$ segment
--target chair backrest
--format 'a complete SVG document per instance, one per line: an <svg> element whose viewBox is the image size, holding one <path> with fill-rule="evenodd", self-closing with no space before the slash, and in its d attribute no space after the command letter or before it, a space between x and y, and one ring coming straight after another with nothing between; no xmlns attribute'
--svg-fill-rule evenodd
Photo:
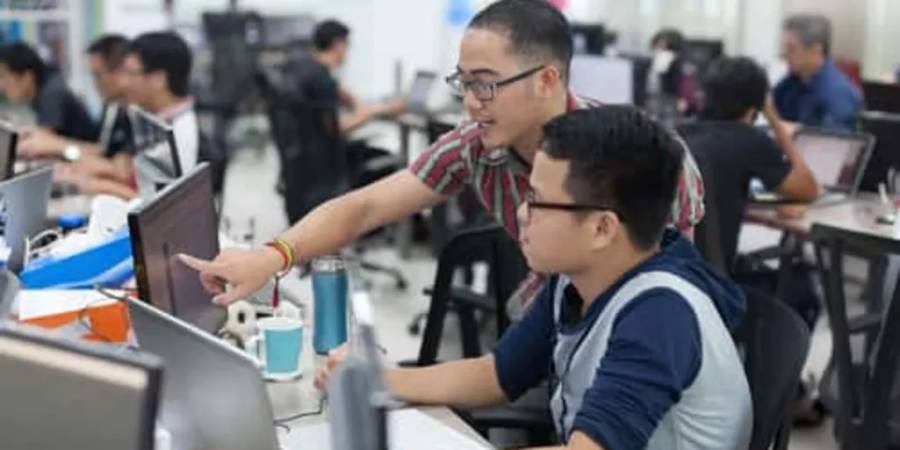
<svg viewBox="0 0 900 450"><path fill-rule="evenodd" d="M705 214L703 220L695 227L694 240L695 245L702 256L712 266L724 273L730 270L734 255L727 256L723 248L723 242L721 234L721 223L715 194L717 190L716 177L708 155L700 152L691 152L702 175L704 184L704 202Z"/></svg>
<svg viewBox="0 0 900 450"><path fill-rule="evenodd" d="M486 262L489 266L489 277L496 308L498 333L502 333L508 325L508 319L505 314L505 303L527 273L528 269L518 245L500 225L491 225L477 228L467 229L455 235L444 248L439 257L437 271L418 360L419 365L433 364L437 357L445 319L451 294L453 275L457 268L468 266L476 262Z"/></svg>
<svg viewBox="0 0 900 450"><path fill-rule="evenodd" d="M790 423L790 410L809 348L810 332L803 320L786 304L752 288L745 288L747 299L747 310L744 320L734 334L738 347L743 350L745 370L750 388L754 412L754 424L750 450L768 450L775 442L775 448L786 448Z"/></svg>
<svg viewBox="0 0 900 450"><path fill-rule="evenodd" d="M294 223L317 206L349 189L350 176L347 161L346 147L339 126L336 105L316 104L300 100L297 92L280 87L264 74L258 73L255 78L257 86L265 102L274 140L280 157L285 190L285 201L289 222Z"/></svg>

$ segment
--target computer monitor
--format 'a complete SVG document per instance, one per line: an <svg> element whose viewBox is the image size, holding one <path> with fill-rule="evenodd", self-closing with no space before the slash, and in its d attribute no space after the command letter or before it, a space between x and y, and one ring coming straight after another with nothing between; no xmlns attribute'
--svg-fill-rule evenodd
<svg viewBox="0 0 900 450"><path fill-rule="evenodd" d="M862 88L866 109L870 111L877 111L889 113L900 114L900 84L894 83L886 83L867 80L862 82Z"/></svg>
<svg viewBox="0 0 900 450"><path fill-rule="evenodd" d="M186 266L177 258L182 253L208 259L214 258L219 253L218 238L218 222L214 205L211 170L208 163L200 163L190 174L165 188L156 198L128 214L128 218L138 291L141 299L210 333L218 333L227 315L225 308L212 303L212 297L202 286L196 271Z"/></svg>
<svg viewBox="0 0 900 450"><path fill-rule="evenodd" d="M149 200L154 194L173 181L182 176L183 172L181 167L174 133L171 127L154 115L133 105L129 109L134 149L135 150L134 163L139 193L142 198Z"/></svg>
<svg viewBox="0 0 900 450"><path fill-rule="evenodd" d="M156 415L160 394L162 367L158 358L140 353L103 350L97 347L58 340L20 326L9 324L0 327L0 396L4 405L0 410L0 447L11 449L73 449L116 450L127 449L150 450L154 448Z"/></svg>
<svg viewBox="0 0 900 450"><path fill-rule="evenodd" d="M604 24L597 24L578 23L570 25L573 38L574 52L577 54L582 54L603 55L606 43L606 30Z"/></svg>
<svg viewBox="0 0 900 450"><path fill-rule="evenodd" d="M14 127L10 123L0 120L0 181L10 178L14 175L14 169L16 157L16 151L18 139L18 134Z"/></svg>
<svg viewBox="0 0 900 450"><path fill-rule="evenodd" d="M423 113L427 112L427 104L432 88L437 77L437 73L426 71L418 71L415 76L412 86L407 97L407 111L418 113Z"/></svg>
<svg viewBox="0 0 900 450"><path fill-rule="evenodd" d="M17 273L24 267L26 256L26 240L41 231L47 220L47 207L50 195L52 180L52 167L45 167L34 171L20 174L4 181L0 182L0 233L11 251L7 263L7 269Z"/></svg>
<svg viewBox="0 0 900 450"><path fill-rule="evenodd" d="M575 55L571 64L570 88L577 95L597 100L605 104L631 104L633 100L633 62L627 58L615 58L591 55Z"/></svg>
<svg viewBox="0 0 900 450"><path fill-rule="evenodd" d="M858 133L841 132L819 129L803 129L795 135L794 142L798 151L810 169L817 182L828 191L847 194L852 196L857 194L863 174L872 152L874 145L874 138L870 135Z"/></svg>
<svg viewBox="0 0 900 450"><path fill-rule="evenodd" d="M696 67L699 74L705 74L707 67L713 62L720 58L724 53L724 43L720 40L687 39L685 44L683 54L684 59Z"/></svg>
<svg viewBox="0 0 900 450"><path fill-rule="evenodd" d="M878 185L887 181L888 169L900 170L900 114L894 114L866 111L860 115L859 122L862 130L874 136L876 141L871 159L864 173L861 185L862 190L872 192L878 192Z"/></svg>

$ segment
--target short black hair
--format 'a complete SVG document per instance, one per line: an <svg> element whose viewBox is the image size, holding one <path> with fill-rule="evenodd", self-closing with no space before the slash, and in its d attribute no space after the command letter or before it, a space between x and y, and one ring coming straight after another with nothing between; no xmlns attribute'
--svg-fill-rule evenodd
<svg viewBox="0 0 900 450"><path fill-rule="evenodd" d="M0 47L0 63L6 65L9 70L19 75L21 75L29 71L33 73L35 80L36 86L42 86L46 80L50 70L48 66L31 46L22 42L16 42Z"/></svg>
<svg viewBox="0 0 900 450"><path fill-rule="evenodd" d="M313 37L315 48L319 51L325 51L329 49L338 41L345 41L349 38L350 30L346 25L336 20L330 19L322 22L317 25L314 32Z"/></svg>
<svg viewBox="0 0 900 450"><path fill-rule="evenodd" d="M152 32L143 34L134 39L129 48L129 54L135 54L140 58L145 73L160 71L165 73L169 89L176 96L183 97L188 95L188 88L192 62L192 53L186 42L176 34L171 32Z"/></svg>
<svg viewBox="0 0 900 450"><path fill-rule="evenodd" d="M559 71L563 80L567 80L573 52L573 39L570 25L562 13L546 0L499 0L477 13L467 27L471 29L485 29L506 33L510 42L509 51L515 56L547 64L554 64Z"/></svg>
<svg viewBox="0 0 900 450"><path fill-rule="evenodd" d="M704 96L703 118L713 120L737 120L743 117L751 108L762 112L769 89L769 84L766 71L751 59L746 57L724 57L714 62L707 71L702 84Z"/></svg>
<svg viewBox="0 0 900 450"><path fill-rule="evenodd" d="M543 151L552 158L571 162L566 187L577 203L608 206L613 208L628 231L628 235L636 247L645 250L660 242L675 194L684 152L683 144L669 130L645 113L630 105L610 105L600 107L573 111L552 120L544 126L544 140Z"/></svg>
<svg viewBox="0 0 900 450"><path fill-rule="evenodd" d="M665 42L665 49L669 50L675 53L680 53L684 50L685 40L684 35L679 30L672 28L664 28L657 32L652 38L650 43L651 47L655 47L659 41Z"/></svg>
<svg viewBox="0 0 900 450"><path fill-rule="evenodd" d="M118 34L106 34L99 37L92 42L88 48L87 53L91 55L97 55L102 58L106 67L111 70L119 67L127 54L129 49L129 40L122 35Z"/></svg>

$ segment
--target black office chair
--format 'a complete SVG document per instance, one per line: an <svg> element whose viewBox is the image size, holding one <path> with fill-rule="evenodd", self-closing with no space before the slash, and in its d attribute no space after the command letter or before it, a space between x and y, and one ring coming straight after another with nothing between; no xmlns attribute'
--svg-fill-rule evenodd
<svg viewBox="0 0 900 450"><path fill-rule="evenodd" d="M721 225L715 194L718 188L715 174L708 155L697 152L692 153L703 178L704 186L704 203L705 215L702 221L695 228L694 243L699 252L708 263L723 273L729 273L730 261L726 261L726 257L723 251L723 241L720 233Z"/></svg>
<svg viewBox="0 0 900 450"><path fill-rule="evenodd" d="M896 255L900 253L900 244L897 240L844 230L820 224L814 224L811 235L815 243L817 258L824 281L826 303L833 344L832 359L820 386L823 401L835 415L835 433L843 450L878 450L897 447L900 442L900 409L896 403L898 371L897 363L900 356L900 289L895 289L889 304L881 310L876 307L858 316L848 318L843 283L843 258L845 249L860 249L866 252ZM851 350L851 338L855 336L866 336L863 351L855 353Z"/></svg>
<svg viewBox="0 0 900 450"><path fill-rule="evenodd" d="M463 357L476 357L482 355L475 310L494 315L496 319L498 338L510 324L505 312L505 302L527 274L527 266L516 243L500 225L491 225L461 231L453 237L440 254L433 288L424 292L431 295L421 347L416 365L423 366L434 364L437 360L445 318L452 309L459 317L463 348ZM453 286L454 273L459 269L468 267L477 262L488 263L488 295L479 294L464 286Z"/></svg>
<svg viewBox="0 0 900 450"><path fill-rule="evenodd" d="M803 320L786 304L758 290L744 287L747 297L747 312L743 321L734 334L737 345L743 351L745 371L750 387L754 413L753 432L749 450L787 450L792 423L792 405L797 393L799 378L809 350L810 332Z"/></svg>
<svg viewBox="0 0 900 450"><path fill-rule="evenodd" d="M280 157L286 212L290 223L295 223L319 205L358 186L356 176L369 176L365 170L350 165L346 147L338 124L338 114L334 105L318 105L303 101L292 90L279 88L266 74L258 73L255 77L256 84L265 101L274 139ZM405 289L409 283L399 269L371 262L360 257L360 265L363 270L385 274L391 277L399 289ZM362 254L366 245L362 240L357 243L356 250ZM371 161L360 162L363 166Z"/></svg>

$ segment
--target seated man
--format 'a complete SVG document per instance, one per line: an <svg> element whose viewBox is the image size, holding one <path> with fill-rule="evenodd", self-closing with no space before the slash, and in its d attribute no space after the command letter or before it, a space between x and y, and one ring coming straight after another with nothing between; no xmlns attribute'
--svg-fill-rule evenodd
<svg viewBox="0 0 900 450"><path fill-rule="evenodd" d="M109 34L99 37L88 48L89 61L96 89L105 102L99 136L95 142L64 137L52 131L40 127L24 131L17 148L19 157L31 159L38 158L55 158L65 160L55 169L55 181L73 185L81 192L87 194L103 193L128 198L134 196L134 191L128 185L130 174L132 143L130 124L122 109L125 105L124 93L121 76L121 67L130 42L120 35Z"/></svg>
<svg viewBox="0 0 900 450"><path fill-rule="evenodd" d="M350 112L340 116L340 127L343 132L349 132L378 116L395 115L404 111L405 105L404 101L396 100L374 105L368 105L360 101L347 91L341 88L331 72L343 65L349 48L349 29L342 23L332 20L327 20L317 25L313 38L315 48L308 56L304 56L297 64L295 74L302 99L318 105L344 106L350 108Z"/></svg>
<svg viewBox="0 0 900 450"><path fill-rule="evenodd" d="M171 32L153 32L142 34L133 40L124 61L125 90L128 101L155 115L171 125L173 129L181 168L183 173L190 171L201 158L199 146L200 134L199 126L192 99L189 95L188 88L192 64L192 53L186 42L176 34Z"/></svg>
<svg viewBox="0 0 900 450"><path fill-rule="evenodd" d="M857 112L862 108L862 99L860 93L830 59L831 27L828 19L820 15L799 15L788 18L784 25L783 42L783 55L790 73L775 86L773 93L775 104L779 112L786 120L811 126L850 130L854 128Z"/></svg>
<svg viewBox="0 0 900 450"><path fill-rule="evenodd" d="M767 101L768 83L765 71L749 58L722 58L711 66L704 80L705 106L701 113L702 121L680 126L678 131L697 160L706 162L711 173L705 181L718 211L718 225L723 261L729 269L734 262L740 228L751 179L760 179L768 190L777 192L788 199L804 202L814 201L818 194L818 186L810 170L795 147L787 125L779 116L771 102ZM761 112L774 133L774 139L752 125Z"/></svg>
<svg viewBox="0 0 900 450"><path fill-rule="evenodd" d="M23 43L13 43L0 48L0 87L7 99L13 102L29 102L34 110L38 127L50 130L64 137L93 142L97 136L97 127L83 104L66 85L61 75L45 63L31 47Z"/></svg>
<svg viewBox="0 0 900 450"><path fill-rule="evenodd" d="M751 401L743 367L727 328L736 325L743 311L743 297L738 288L706 266L689 241L674 230L665 231L668 211L675 194L684 151L671 133L644 114L629 106L610 106L567 113L545 124L543 149L537 153L530 178L531 190L518 210L521 246L531 268L554 275L522 321L508 329L492 354L423 368L385 370L386 386L400 401L477 407L512 401L545 379L550 379L552 417L563 445L571 449L745 449L749 442L752 423ZM337 352L330 357L328 368L320 370L315 381L320 388L342 356Z"/></svg>
<svg viewBox="0 0 900 450"><path fill-rule="evenodd" d="M74 162L82 155L102 156L110 158L121 153L127 153L130 148L131 140L126 116L117 114L117 110L125 103L120 70L130 42L121 35L110 34L99 37L88 48L90 66L96 88L105 104L103 118L105 123L101 123L98 141L86 141L64 137L52 131L40 128L25 131L18 147L19 156L27 158L59 158Z"/></svg>

